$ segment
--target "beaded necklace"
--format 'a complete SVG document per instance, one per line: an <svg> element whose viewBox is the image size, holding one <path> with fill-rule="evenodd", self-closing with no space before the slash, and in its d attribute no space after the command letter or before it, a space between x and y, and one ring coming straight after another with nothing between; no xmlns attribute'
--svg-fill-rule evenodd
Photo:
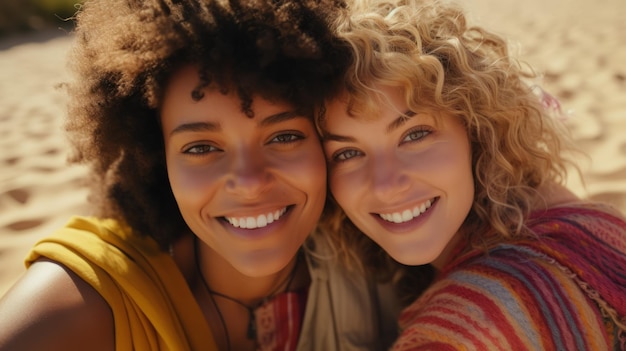
<svg viewBox="0 0 626 351"><path fill-rule="evenodd" d="M216 310L226 336L227 344L227 349L231 351L230 338L223 314L215 300L215 296L229 300L241 306L247 310L249 317L246 337L251 340L256 340L257 335L256 326L255 310L274 297L279 293L279 289L271 293L253 306L250 306L239 300L211 289L205 278L200 265L200 254L196 237L194 240L194 251L195 255L194 259L197 272L204 287L209 294L212 303ZM277 286L280 287L286 283L285 289L280 292L288 291L295 277L300 260L300 254L298 254L294 266L289 274L282 283Z"/></svg>

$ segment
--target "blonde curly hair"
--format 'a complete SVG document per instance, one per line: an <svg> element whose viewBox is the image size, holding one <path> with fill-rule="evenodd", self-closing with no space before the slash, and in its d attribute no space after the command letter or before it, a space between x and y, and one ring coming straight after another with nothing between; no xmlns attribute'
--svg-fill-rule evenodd
<svg viewBox="0 0 626 351"><path fill-rule="evenodd" d="M473 207L463 226L473 246L484 247L496 241L523 233L525 220L532 209L532 204L541 201L540 187L548 182L564 183L567 168L574 165L562 155L572 145L563 135L564 129L544 105L536 87L529 83L538 77L530 67L510 56L506 39L477 26L470 26L462 9L452 4L430 0L354 0L348 14L336 23L337 34L352 51L352 64L342 83L348 96L348 114L355 118L376 114L382 93L373 87L381 86L400 87L403 91L409 109L415 112L429 110L455 116L464 123L471 144L475 193ZM331 199L321 225L334 234L332 241L348 262L362 262L371 268L395 266L374 241L361 234ZM318 129L324 138L325 115L318 117Z"/></svg>

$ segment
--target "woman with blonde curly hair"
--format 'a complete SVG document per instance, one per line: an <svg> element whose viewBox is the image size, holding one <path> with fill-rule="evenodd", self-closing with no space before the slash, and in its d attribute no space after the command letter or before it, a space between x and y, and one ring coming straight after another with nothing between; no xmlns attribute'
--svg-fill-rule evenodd
<svg viewBox="0 0 626 351"><path fill-rule="evenodd" d="M345 259L381 273L392 274L413 293L412 302L400 316L401 335L393 350L586 350L623 349L626 345L626 223L623 216L610 206L579 199L562 185L568 168L575 165L563 156L572 148L543 91L530 84L535 74L531 69L510 56L504 39L478 26L469 26L462 9L445 2L424 0L355 0L348 17L338 20L337 33L353 51L353 62L342 82L343 90L327 103L325 113L317 120L328 162L330 191L337 206L328 209L326 224L338 246L347 253Z"/></svg>
<svg viewBox="0 0 626 351"><path fill-rule="evenodd" d="M36 244L27 258L28 269L24 277L0 300L0 350L379 350L396 336L395 317L383 308L388 291L360 275L348 272L329 258L324 236L314 230L326 200L326 165L313 114L330 94L347 63L348 52L333 37L328 20L346 7L341 0L270 1L220 0L87 0L77 15L76 39L69 62L75 77L66 85L69 95L68 129L76 151L76 160L91 166L97 212L94 217L76 217L60 230Z"/></svg>

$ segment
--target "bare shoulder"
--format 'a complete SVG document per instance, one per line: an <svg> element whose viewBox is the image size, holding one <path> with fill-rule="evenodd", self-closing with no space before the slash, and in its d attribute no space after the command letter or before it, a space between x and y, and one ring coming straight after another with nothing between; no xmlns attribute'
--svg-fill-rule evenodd
<svg viewBox="0 0 626 351"><path fill-rule="evenodd" d="M113 316L110 307L97 291L74 273L62 265L49 260L42 259L34 263L25 274L0 300L0 351L9 350L15 351L24 350L75 350L79 349L92 350L115 350Z"/></svg>

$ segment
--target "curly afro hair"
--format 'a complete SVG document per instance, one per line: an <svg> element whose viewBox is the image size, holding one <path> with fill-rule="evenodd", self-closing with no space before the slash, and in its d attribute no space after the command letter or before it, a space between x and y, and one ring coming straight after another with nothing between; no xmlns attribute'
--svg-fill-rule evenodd
<svg viewBox="0 0 626 351"><path fill-rule="evenodd" d="M330 95L349 59L349 51L336 40L330 29L330 20L346 6L341 0L313 0L291 1L269 0L92 0L84 3L76 17L75 43L68 62L74 78L67 85L69 96L67 129L75 150L73 161L90 165L93 179L92 200L98 204L99 216L114 218L130 226L134 233L153 237L164 250L179 236L190 231L181 216L168 181L158 110L165 82L176 68L187 63L200 66L200 85L191 93L195 99L202 99L202 87L215 84L222 92L233 91L240 97L242 111L251 116L252 96L259 96L268 100L290 103L311 116L323 106L324 98Z"/></svg>

